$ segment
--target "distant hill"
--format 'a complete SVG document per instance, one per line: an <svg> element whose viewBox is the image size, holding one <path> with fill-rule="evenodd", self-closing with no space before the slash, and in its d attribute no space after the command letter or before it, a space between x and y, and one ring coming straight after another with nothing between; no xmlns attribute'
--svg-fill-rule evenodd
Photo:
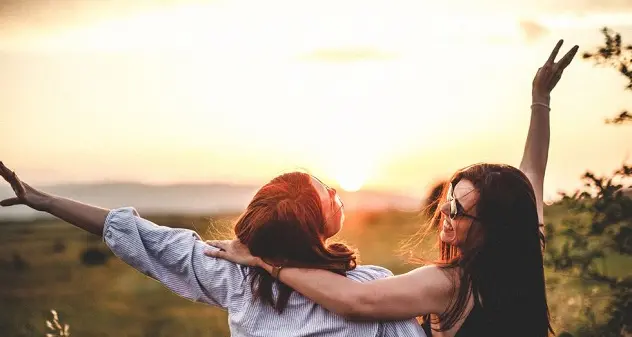
<svg viewBox="0 0 632 337"><path fill-rule="evenodd" d="M47 186L41 188L47 192L96 205L111 208L126 206L133 206L138 209L141 214L210 214L222 212L238 212L244 209L255 193L258 187L247 185L213 184L185 184L163 185L149 185L137 183L91 183L89 184L67 184ZM340 194L348 210L379 210L392 208L410 210L417 209L421 201L413 197L378 191L369 191L347 192L341 191ZM33 211L23 206L0 208L0 219L29 219L45 216L45 214ZM0 195L2 199L12 196L12 192L8 186L0 186Z"/></svg>

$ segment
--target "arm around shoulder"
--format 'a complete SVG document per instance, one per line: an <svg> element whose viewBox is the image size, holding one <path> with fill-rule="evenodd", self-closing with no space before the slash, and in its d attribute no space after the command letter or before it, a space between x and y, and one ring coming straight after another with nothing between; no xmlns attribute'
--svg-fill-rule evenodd
<svg viewBox="0 0 632 337"><path fill-rule="evenodd" d="M442 313L447 307L453 288L447 271L434 266L424 266L404 274L364 283L357 282L333 273L321 270L314 270L293 268L285 269L280 273L281 280L294 289L329 310L352 320L397 320L406 319L432 313Z"/></svg>

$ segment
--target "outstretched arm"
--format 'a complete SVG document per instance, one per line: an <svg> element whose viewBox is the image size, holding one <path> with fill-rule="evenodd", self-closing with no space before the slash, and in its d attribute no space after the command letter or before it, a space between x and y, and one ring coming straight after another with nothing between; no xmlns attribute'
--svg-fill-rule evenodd
<svg viewBox="0 0 632 337"><path fill-rule="evenodd" d="M550 110L550 96L551 92L560 79L565 68L570 64L578 50L578 46L574 46L559 62L555 63L555 59L564 41L560 40L552 52L548 60L538 71L533 82L531 114L531 119L523 156L520 164L520 168L530 180L535 192L539 221L543 224L543 186L548 157L550 138L550 118L549 114Z"/></svg>
<svg viewBox="0 0 632 337"><path fill-rule="evenodd" d="M197 233L188 229L159 226L141 217L131 206L112 210L106 218L104 228L104 240L106 244L116 256L142 273L158 281L176 294L190 300L227 308L231 305L238 305L243 301L242 295L248 269L225 260L209 258L204 255L203 251L210 248L202 241Z"/></svg>
<svg viewBox="0 0 632 337"><path fill-rule="evenodd" d="M0 206L9 206L22 204L37 210L46 212L88 232L101 236L103 231L103 227L106 217L111 210L104 208L88 205L80 202L65 198L48 194L38 190L21 181L16 174L0 162L0 175L10 184L16 195L15 197L4 200L0 202Z"/></svg>
<svg viewBox="0 0 632 337"><path fill-rule="evenodd" d="M34 188L23 182L0 161L0 174L12 187L16 196L0 202L3 207L22 204L37 210L46 212L87 231L100 236L104 236L104 241L117 257L144 274L160 282L175 293L190 300L203 302L225 308L234 303L240 303L239 290L243 288L246 274L243 267L220 259L210 259L204 256L203 251L209 248L194 231L185 229L160 226L140 217L133 208L108 209L92 206L68 199L47 194Z"/></svg>
<svg viewBox="0 0 632 337"><path fill-rule="evenodd" d="M401 320L432 313L443 313L446 309L453 287L449 275L450 271L441 269L435 266L425 266L401 275L373 281L361 283L328 271L316 269L294 268L283 268L279 275L280 281L327 309L342 316L357 320L369 319L376 320ZM260 259L251 255L247 247L236 240L231 241L206 241L211 245L222 250L206 250L205 255L226 259L236 263L260 267L272 274L273 267Z"/></svg>

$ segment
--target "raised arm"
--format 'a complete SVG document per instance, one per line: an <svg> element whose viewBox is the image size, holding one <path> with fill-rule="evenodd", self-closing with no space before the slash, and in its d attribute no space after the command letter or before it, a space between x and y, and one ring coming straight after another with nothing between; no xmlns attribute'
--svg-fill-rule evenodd
<svg viewBox="0 0 632 337"><path fill-rule="evenodd" d="M543 185L548 157L550 137L550 118L549 113L550 109L544 106L545 103L548 107L548 102L544 103L543 100L539 100L542 104L532 105L532 109L529 129L522 159L520 165L520 170L524 172L529 179L534 189L536 199L539 223L543 223Z"/></svg>
<svg viewBox="0 0 632 337"><path fill-rule="evenodd" d="M543 224L543 186L548 157L550 137L550 118L549 114L550 110L550 96L551 92L560 79L565 68L570 64L578 50L578 46L574 46L560 61L556 63L555 59L564 41L560 40L557 44L546 62L538 71L533 81L531 113L531 119L523 156L520 164L520 168L529 179L534 189L536 199L539 221Z"/></svg>
<svg viewBox="0 0 632 337"><path fill-rule="evenodd" d="M333 312L351 319L360 320L366 319L379 320L398 320L410 318L432 313L441 313L445 310L453 288L447 271L434 266L426 266L414 270L405 274L364 283L360 283L337 274L322 270L299 268L284 268L278 273L280 281L327 309ZM206 241L211 245L222 250L207 250L205 255L226 259L236 263L260 267L274 275L272 266L251 255L247 248L237 240L231 241Z"/></svg>

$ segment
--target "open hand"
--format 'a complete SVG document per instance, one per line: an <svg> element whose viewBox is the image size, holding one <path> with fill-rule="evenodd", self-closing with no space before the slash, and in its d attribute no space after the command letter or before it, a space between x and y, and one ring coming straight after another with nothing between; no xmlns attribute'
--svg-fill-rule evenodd
<svg viewBox="0 0 632 337"><path fill-rule="evenodd" d="M207 244L220 249L221 250L214 250L208 249L203 253L208 256L224 259L238 264L250 266L262 266L263 262L259 257L252 256L247 246L242 243L237 239L232 240L210 240L206 241Z"/></svg>
<svg viewBox="0 0 632 337"><path fill-rule="evenodd" d="M550 100L550 93L559 81L563 72L571 62L578 51L579 47L576 45L559 60L556 64L555 59L563 43L563 40L559 40L545 64L540 68L538 70L533 81L533 87L532 92L533 98L533 102L548 104Z"/></svg>
<svg viewBox="0 0 632 337"><path fill-rule="evenodd" d="M25 205L40 211L44 211L49 197L48 195L30 186L19 179L15 172L8 169L0 160L0 176L10 184L16 196L0 201L0 206L6 207L7 206L20 205Z"/></svg>

